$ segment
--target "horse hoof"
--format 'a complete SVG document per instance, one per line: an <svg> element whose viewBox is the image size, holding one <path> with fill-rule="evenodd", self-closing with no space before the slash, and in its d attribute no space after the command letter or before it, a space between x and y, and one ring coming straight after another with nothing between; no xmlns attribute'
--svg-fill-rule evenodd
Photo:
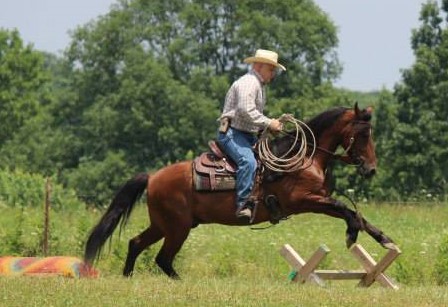
<svg viewBox="0 0 448 307"><path fill-rule="evenodd" d="M346 241L346 245L347 249L349 249L353 246L352 245L356 243L353 239L350 238L350 236L347 236Z"/></svg>
<svg viewBox="0 0 448 307"><path fill-rule="evenodd" d="M181 279L179 275L175 273L175 274L168 276L173 280L180 281Z"/></svg>
<svg viewBox="0 0 448 307"><path fill-rule="evenodd" d="M131 272L123 272L123 277L127 278L131 278L133 275L133 271L129 271Z"/></svg>

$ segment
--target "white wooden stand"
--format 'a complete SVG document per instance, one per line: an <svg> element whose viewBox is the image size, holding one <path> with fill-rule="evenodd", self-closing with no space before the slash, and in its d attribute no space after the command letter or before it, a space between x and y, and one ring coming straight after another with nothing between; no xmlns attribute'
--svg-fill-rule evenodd
<svg viewBox="0 0 448 307"><path fill-rule="evenodd" d="M399 288L384 272L401 253L400 248L389 249L388 253L377 263L367 251L359 244L355 244L349 249L355 258L362 264L364 270L315 270L330 251L328 247L324 245L320 246L307 262L288 244L285 244L279 252L295 270L294 275L291 279L294 282L298 282L302 283L310 281L322 286L324 285L324 280L338 280L359 279L360 281L358 285L362 287L368 287L376 281L383 286L397 290Z"/></svg>

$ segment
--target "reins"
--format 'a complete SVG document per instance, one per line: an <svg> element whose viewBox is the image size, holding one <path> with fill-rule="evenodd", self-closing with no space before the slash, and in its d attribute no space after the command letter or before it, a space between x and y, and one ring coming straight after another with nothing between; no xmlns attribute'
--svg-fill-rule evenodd
<svg viewBox="0 0 448 307"><path fill-rule="evenodd" d="M319 146L316 146L316 150L327 154L331 156L333 159L338 160L350 165L354 165L356 166L357 164L353 162L348 153L352 146L355 140L354 137L351 137L349 141L349 145L341 154L337 154ZM311 145L308 146L312 146L312 143Z"/></svg>

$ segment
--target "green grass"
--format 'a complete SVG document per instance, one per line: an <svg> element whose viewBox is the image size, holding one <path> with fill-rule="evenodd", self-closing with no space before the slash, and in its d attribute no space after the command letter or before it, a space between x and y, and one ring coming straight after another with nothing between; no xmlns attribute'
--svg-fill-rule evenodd
<svg viewBox="0 0 448 307"><path fill-rule="evenodd" d="M326 288L292 283L287 278L291 268L279 254L279 249L288 242L306 259L323 243L332 250L321 267L329 269L361 269L360 265L345 247L345 225L343 221L324 216L309 214L299 215L266 230L252 230L248 227L230 227L219 225L202 225L193 230L175 261L175 268L183 279L178 282L171 281L162 274L154 264L153 260L158 250L160 243L147 250L138 259L134 276L131 280L120 278L126 252L128 240L146 228L148 219L144 205L137 207L121 237L115 234L110 247L106 246L97 266L102 276L95 280L88 279L74 280L59 278L0 278L0 306L150 306L163 304L171 306L402 306L446 306L448 301L448 286L438 286L435 277L435 264L440 244L448 235L446 224L448 217L447 204L423 204L419 205L361 205L361 211L368 220L394 239L403 252L386 273L399 283L401 290L395 291L385 289L376 284L366 289L356 287L355 281L338 281L328 282ZM0 218L0 242L16 242L16 246L0 245L0 252L4 255L13 251L39 252L39 242L43 218L37 209L23 210L3 208ZM50 244L52 254L82 256L83 244L88 232L101 215L97 211L52 212L52 240ZM360 233L359 241L378 261L386 252L365 233ZM17 232L17 220L23 232Z"/></svg>
<svg viewBox="0 0 448 307"><path fill-rule="evenodd" d="M331 284L324 288L308 285L301 285L290 283L280 278L273 280L251 276L247 279L243 276L228 278L212 278L208 277L196 278L187 277L180 281L172 281L163 276L141 275L128 280L117 276L112 276L95 280L72 280L60 278L0 278L1 287L0 302L1 306L146 306L445 306L448 299L447 287L437 286L404 286L398 291L389 290L376 286L367 289L355 287L352 283L339 282Z"/></svg>

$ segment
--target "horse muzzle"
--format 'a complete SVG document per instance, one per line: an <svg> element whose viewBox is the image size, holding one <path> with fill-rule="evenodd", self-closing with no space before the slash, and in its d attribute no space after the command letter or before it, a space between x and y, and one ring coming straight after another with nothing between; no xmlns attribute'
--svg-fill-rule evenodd
<svg viewBox="0 0 448 307"><path fill-rule="evenodd" d="M358 167L358 173L363 177L367 179L372 178L376 173L376 165L370 165L364 162L362 162Z"/></svg>

